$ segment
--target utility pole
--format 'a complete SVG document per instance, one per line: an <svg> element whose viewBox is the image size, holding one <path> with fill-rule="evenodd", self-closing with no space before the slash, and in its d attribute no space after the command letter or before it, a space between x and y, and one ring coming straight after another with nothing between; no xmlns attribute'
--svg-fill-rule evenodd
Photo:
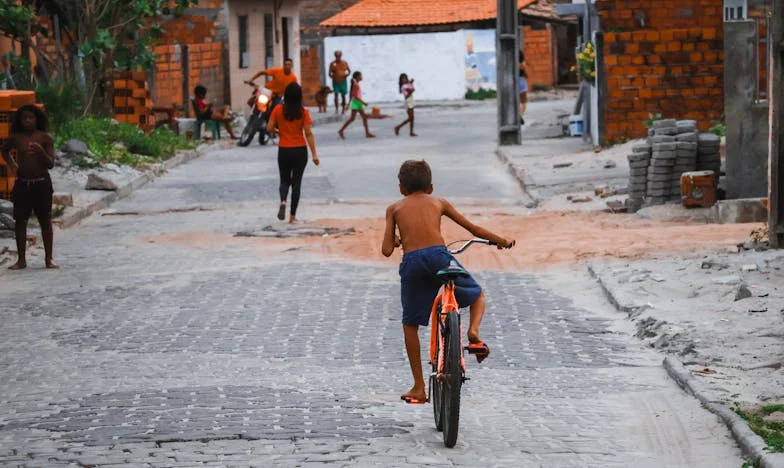
<svg viewBox="0 0 784 468"><path fill-rule="evenodd" d="M784 0L773 0L773 7L769 25L771 33L769 83L769 123L770 127L769 140L769 236L770 243L773 248L784 248L784 117L782 113L784 109Z"/></svg>
<svg viewBox="0 0 784 468"><path fill-rule="evenodd" d="M497 0L496 43L497 83L497 90L499 145L521 145L518 83L519 77L518 64L518 52L520 48L520 34L518 24L517 0Z"/></svg>

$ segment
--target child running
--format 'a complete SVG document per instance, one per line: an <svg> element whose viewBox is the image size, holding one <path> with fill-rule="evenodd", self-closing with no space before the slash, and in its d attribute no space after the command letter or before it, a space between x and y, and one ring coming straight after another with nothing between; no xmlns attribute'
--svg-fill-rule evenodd
<svg viewBox="0 0 784 468"><path fill-rule="evenodd" d="M433 196L432 175L430 167L424 160L408 160L402 164L398 175L400 191L404 198L389 206L386 211L386 224L382 247L383 256L390 257L398 245L402 247L404 254L399 268L403 314L402 322L406 348L414 381L414 386L400 397L404 402L415 404L425 403L427 399L421 361L418 327L428 325L432 305L441 285L436 273L456 260L448 251L441 233L441 217L447 216L475 236L492 241L499 249L512 247L514 242L473 224L453 207L447 200ZM485 309L485 297L481 288L472 277L456 279L455 295L460 307L471 306L468 333L469 346L476 355L478 362L482 362L490 353L489 347L481 340L479 332L480 325Z"/></svg>
<svg viewBox="0 0 784 468"><path fill-rule="evenodd" d="M11 126L9 138L0 150L4 159L16 177L12 193L18 261L8 269L19 270L26 268L26 248L27 226L30 215L34 212L41 228L45 254L45 264L48 269L60 268L53 261L53 229L51 221L53 186L48 170L54 167L55 154L53 140L48 133L49 126L47 117L40 109L33 105L26 105L19 108L16 112Z"/></svg>
<svg viewBox="0 0 784 468"><path fill-rule="evenodd" d="M376 136L369 132L368 123L368 119L364 109L368 104L362 98L362 91L359 83L362 81L362 73L359 71L355 71L352 76L351 86L349 95L350 97L349 108L351 111L351 115L338 132L340 139L345 139L344 131L356 118L357 113L359 113L362 119L366 138L373 138Z"/></svg>
<svg viewBox="0 0 784 468"><path fill-rule="evenodd" d="M413 94L415 90L414 85L414 80L408 78L407 74L404 73L399 76L399 91L404 96L407 112L407 119L395 127L395 134L399 135L401 128L410 123L410 136L413 137L417 136L414 132L414 101Z"/></svg>

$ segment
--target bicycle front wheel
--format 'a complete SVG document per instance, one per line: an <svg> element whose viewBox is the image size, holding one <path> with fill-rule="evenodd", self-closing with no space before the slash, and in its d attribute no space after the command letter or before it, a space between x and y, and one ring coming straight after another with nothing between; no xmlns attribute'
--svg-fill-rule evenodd
<svg viewBox="0 0 784 468"><path fill-rule="evenodd" d="M461 356L461 342L459 316L458 311L448 312L445 323L444 338L444 378L442 383L443 415L443 436L445 447L450 448L456 444L458 433L460 405L460 395L462 383Z"/></svg>
<svg viewBox="0 0 784 468"><path fill-rule="evenodd" d="M436 346L436 351L435 356L431 365L432 370L430 379L431 401L433 408L435 424L437 431L443 431L443 416L444 412L443 389L443 383L436 377L438 370L438 364L440 348ZM437 328L439 334L442 334L442 328L440 323L436 323L432 325ZM440 317L441 307L440 302L437 307L437 312L436 317Z"/></svg>

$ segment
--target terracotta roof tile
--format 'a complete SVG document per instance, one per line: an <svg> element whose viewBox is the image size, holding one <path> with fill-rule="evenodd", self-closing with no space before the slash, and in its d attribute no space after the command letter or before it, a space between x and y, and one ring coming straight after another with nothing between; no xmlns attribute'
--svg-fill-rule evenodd
<svg viewBox="0 0 784 468"><path fill-rule="evenodd" d="M332 27L379 27L414 26L461 23L494 19L496 16L497 0L363 0L321 23L321 26ZM518 0L518 8L521 10L535 4L538 0Z"/></svg>

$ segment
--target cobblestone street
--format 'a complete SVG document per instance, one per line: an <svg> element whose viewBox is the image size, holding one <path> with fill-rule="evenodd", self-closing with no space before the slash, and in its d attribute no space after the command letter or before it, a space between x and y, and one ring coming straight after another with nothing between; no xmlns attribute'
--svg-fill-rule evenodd
<svg viewBox="0 0 784 468"><path fill-rule="evenodd" d="M398 399L412 384L400 326L399 281L394 263L365 263L302 252L271 239L234 237L239 232L277 225L277 148L255 145L214 153L178 168L73 229L55 232L55 258L64 269L44 272L41 257L33 257L26 272L0 271L0 370L0 464L4 466L341 466L417 467L421 466L510 467L545 466L740 467L744 460L725 426L668 378L658 355L632 336L632 327L605 302L596 284L581 270L560 270L552 273L473 271L489 298L482 333L493 353L482 365L467 359L469 380L463 388L459 439L455 449L446 449L434 427L431 405L409 406ZM397 167L405 158L426 158L433 165L437 193L471 207L500 206L510 214L524 213L518 186L493 155L495 108L489 104L463 109L418 109L418 139L393 136L390 121L370 121L379 138L365 141L356 123L339 142L336 123L315 128L322 166L306 169L300 218L383 216L382 204L397 197ZM531 103L530 122L550 103Z"/></svg>

